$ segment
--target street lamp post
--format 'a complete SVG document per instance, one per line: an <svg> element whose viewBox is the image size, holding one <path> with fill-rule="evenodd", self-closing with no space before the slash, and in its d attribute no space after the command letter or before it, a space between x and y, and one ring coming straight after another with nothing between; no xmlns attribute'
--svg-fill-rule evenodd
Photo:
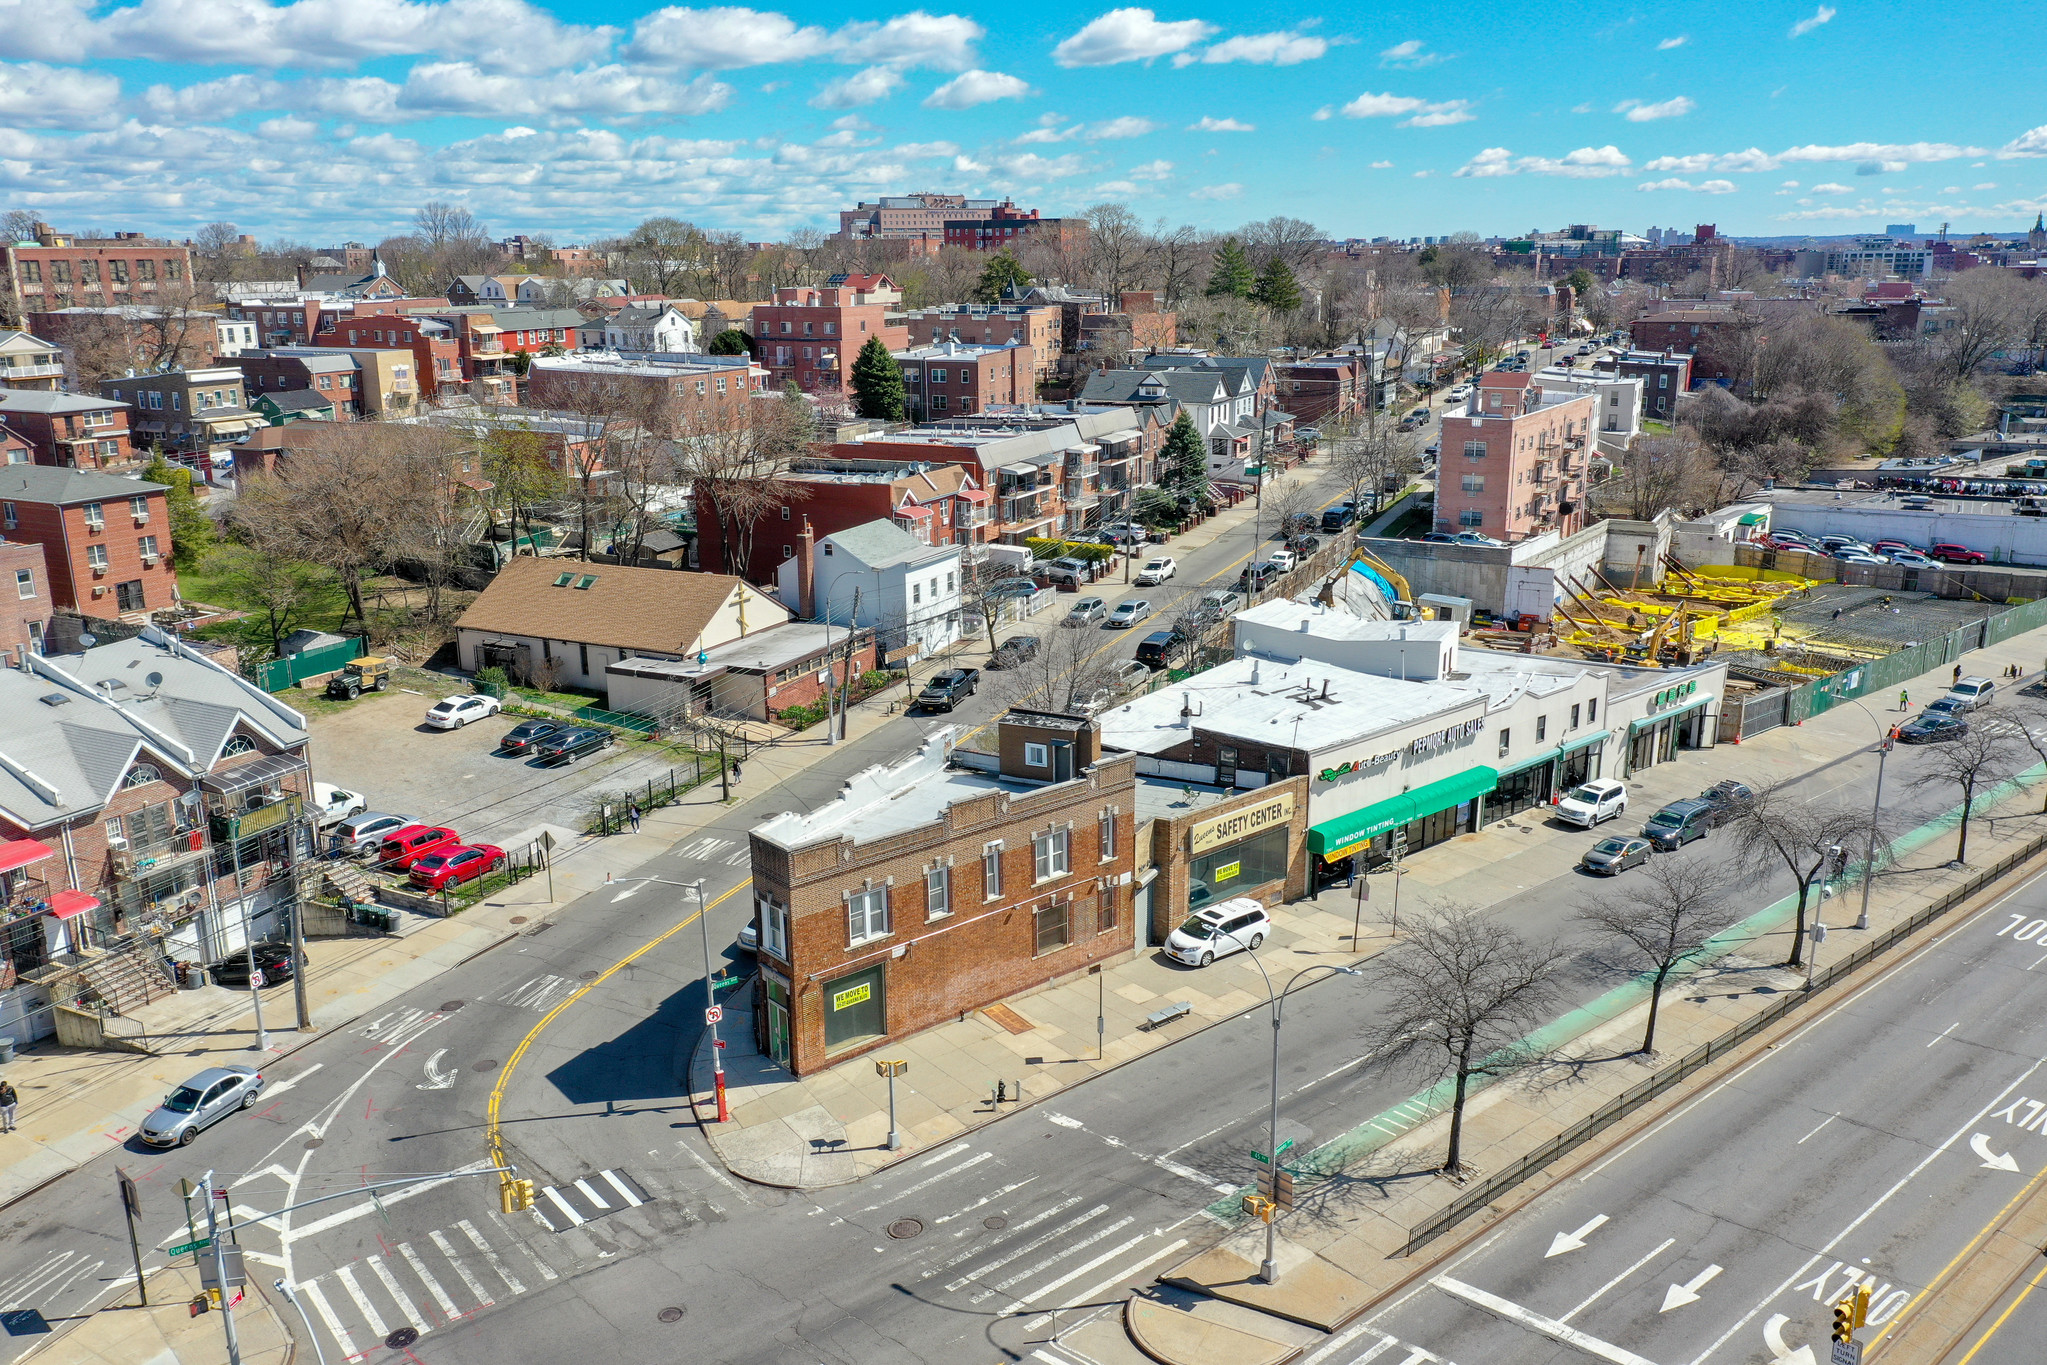
<svg viewBox="0 0 2047 1365"><path fill-rule="evenodd" d="M1875 848L1877 825L1880 812L1886 761L1894 742L1894 731L1887 731L1878 748L1879 764L1871 816L1867 836L1867 847L1863 872L1863 882L1858 915L1854 927L1865 930L1869 927L1869 907L1875 872Z"/></svg>
<svg viewBox="0 0 2047 1365"><path fill-rule="evenodd" d="M710 1034L714 1067L714 1085L719 1123L729 1122L729 1113L725 1075L722 1066L722 1050L718 1036L718 1018L716 1013L715 986L716 974L709 935L703 882L701 878L687 883L656 877L616 878L607 872L605 884L655 883L692 892L699 907L696 917L700 926L705 964L704 984L705 992L705 1022Z"/></svg>
<svg viewBox="0 0 2047 1365"><path fill-rule="evenodd" d="M1317 973L1325 973L1358 976L1363 974L1355 967L1332 964L1318 964L1304 968L1294 974L1285 988L1275 991L1272 981L1254 949L1247 949L1247 955L1259 969L1268 989L1272 1034L1272 1061L1269 1100L1267 1159L1272 1197L1276 1200L1279 1186L1278 1114L1279 1096L1280 1035L1285 997L1304 983L1303 979ZM1260 1271L1260 1279L1269 1285L1277 1282L1276 1246L1277 1208L1268 1213L1264 1257Z"/></svg>

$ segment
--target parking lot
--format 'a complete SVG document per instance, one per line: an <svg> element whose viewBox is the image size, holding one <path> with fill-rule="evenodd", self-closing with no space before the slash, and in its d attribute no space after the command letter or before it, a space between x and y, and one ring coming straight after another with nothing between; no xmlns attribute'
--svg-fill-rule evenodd
<svg viewBox="0 0 2047 1365"><path fill-rule="evenodd" d="M598 795L620 792L666 774L672 761L663 747L628 742L560 768L537 767L531 760L495 753L499 740L520 718L496 715L451 732L427 728L422 717L440 695L399 687L310 719L313 772L316 779L364 794L371 808L455 828L465 840L492 842L515 852L546 828L558 839L581 834Z"/></svg>

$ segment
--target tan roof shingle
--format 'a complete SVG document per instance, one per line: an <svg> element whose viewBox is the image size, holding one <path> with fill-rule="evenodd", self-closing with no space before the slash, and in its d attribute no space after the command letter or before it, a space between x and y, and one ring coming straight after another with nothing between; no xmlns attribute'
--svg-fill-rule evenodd
<svg viewBox="0 0 2047 1365"><path fill-rule="evenodd" d="M790 613L773 600L735 576L618 566L565 559L516 558L511 560L458 621L457 628L679 655L725 642L721 639L701 639L721 608L737 592L745 592L746 635L787 621ZM587 574L596 579L587 589L572 586ZM568 574L570 586L556 586Z"/></svg>

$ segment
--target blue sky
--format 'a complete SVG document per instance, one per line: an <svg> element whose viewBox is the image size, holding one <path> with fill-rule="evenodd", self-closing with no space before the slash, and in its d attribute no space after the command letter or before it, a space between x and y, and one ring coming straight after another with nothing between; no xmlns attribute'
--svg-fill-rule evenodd
<svg viewBox="0 0 2047 1365"><path fill-rule="evenodd" d="M2047 203L2047 97L1986 54L1993 37L1973 25L1901 21L1897 7L1742 0L1726 6L1610 5L1564 13L1519 5L1342 7L1327 18L1219 5L1111 8L1062 0L1015 6L696 8L500 0L0 0L0 208L32 207L61 224L181 232L223 217L265 237L372 240L399 230L424 198L463 201L496 232L550 232L563 243L619 231L656 212L769 238L802 224L835 228L837 209L880 193L934 188L1000 196L1056 214L1119 199L1143 216L1219 228L1284 212L1339 236L1511 233L1581 221L1638 229L1711 221L1736 234L1843 233L1908 222L1963 231L2025 227Z"/></svg>

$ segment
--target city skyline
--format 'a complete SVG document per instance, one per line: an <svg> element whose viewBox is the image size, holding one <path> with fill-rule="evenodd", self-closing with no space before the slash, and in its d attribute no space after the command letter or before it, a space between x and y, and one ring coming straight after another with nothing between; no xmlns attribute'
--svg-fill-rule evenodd
<svg viewBox="0 0 2047 1365"><path fill-rule="evenodd" d="M267 237L374 239L402 229L419 199L454 199L499 232L548 232L563 241L609 236L660 212L768 239L802 226L835 228L837 210L879 195L940 188L1070 215L1115 199L1143 216L1219 229L1278 213L1309 219L1334 237L1504 236L1581 221L1629 229L1716 222L1732 236L1834 235L1912 221L1924 232L2022 231L2047 204L2047 113L1918 101L1900 118L1897 80L1957 88L1981 35L1880 33L1855 7L1770 2L1746 7L1740 26L1645 8L1605 12L1598 28L1455 29L1418 5L1394 5L1366 20L1246 21L1219 7L1039 6L1019 19L981 8L712 9L498 0L377 0L335 12L326 0L148 0L128 6L0 1L0 199L72 230L101 225L182 235L220 218Z"/></svg>

